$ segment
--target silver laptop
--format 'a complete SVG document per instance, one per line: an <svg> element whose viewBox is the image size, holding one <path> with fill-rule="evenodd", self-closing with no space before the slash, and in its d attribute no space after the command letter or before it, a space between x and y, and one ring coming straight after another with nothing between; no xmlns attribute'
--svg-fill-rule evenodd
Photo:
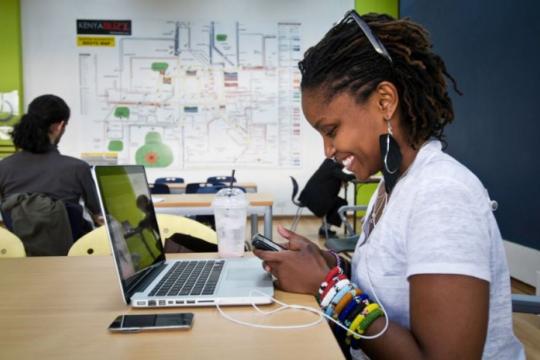
<svg viewBox="0 0 540 360"><path fill-rule="evenodd" d="M126 165L126 166L95 166L93 172L97 186L101 206L123 295L124 301L134 307L166 307L199 306L224 305L263 304L270 303L274 292L271 276L262 269L261 261L255 257L248 257L233 259L220 259L166 260L144 168L143 166Z"/></svg>

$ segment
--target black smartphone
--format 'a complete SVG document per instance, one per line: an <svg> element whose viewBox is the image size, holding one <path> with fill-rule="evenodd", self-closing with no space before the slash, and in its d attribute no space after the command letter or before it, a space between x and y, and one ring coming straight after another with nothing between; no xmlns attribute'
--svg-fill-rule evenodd
<svg viewBox="0 0 540 360"><path fill-rule="evenodd" d="M255 234L253 237L251 242L253 247L254 247L261 250L272 251L280 251L285 250L285 248L260 234Z"/></svg>
<svg viewBox="0 0 540 360"><path fill-rule="evenodd" d="M162 314L135 314L119 315L110 325L108 329L112 332L136 332L150 330L165 330L182 329L186 330L191 329L193 323L194 313L164 313Z"/></svg>

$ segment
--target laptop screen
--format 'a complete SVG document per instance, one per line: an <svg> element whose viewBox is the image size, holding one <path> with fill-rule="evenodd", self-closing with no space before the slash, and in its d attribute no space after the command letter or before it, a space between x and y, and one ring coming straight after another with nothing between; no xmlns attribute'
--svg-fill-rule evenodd
<svg viewBox="0 0 540 360"><path fill-rule="evenodd" d="M148 186L144 166L96 166L94 170L97 184L114 256L120 278L124 296L128 304L131 296L131 288L155 265L164 261L165 257L154 209Z"/></svg>

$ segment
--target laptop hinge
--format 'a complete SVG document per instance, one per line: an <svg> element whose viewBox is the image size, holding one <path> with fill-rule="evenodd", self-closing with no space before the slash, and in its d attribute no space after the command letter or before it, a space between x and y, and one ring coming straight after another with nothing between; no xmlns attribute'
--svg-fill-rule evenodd
<svg viewBox="0 0 540 360"><path fill-rule="evenodd" d="M154 265L149 269L128 288L128 294L132 295L137 292L144 292L145 290L152 282L162 271L166 266L165 260L161 262Z"/></svg>

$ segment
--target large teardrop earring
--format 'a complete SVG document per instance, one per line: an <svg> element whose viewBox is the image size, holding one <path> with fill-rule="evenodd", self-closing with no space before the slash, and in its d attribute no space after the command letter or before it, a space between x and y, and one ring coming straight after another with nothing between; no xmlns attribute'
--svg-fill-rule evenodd
<svg viewBox="0 0 540 360"><path fill-rule="evenodd" d="M380 146L381 159L383 164L382 168L386 191L389 195L396 184L399 177L399 169L401 165L402 157L399 145L393 136L393 133L390 118L384 120L387 122L387 133L380 136L379 140Z"/></svg>

